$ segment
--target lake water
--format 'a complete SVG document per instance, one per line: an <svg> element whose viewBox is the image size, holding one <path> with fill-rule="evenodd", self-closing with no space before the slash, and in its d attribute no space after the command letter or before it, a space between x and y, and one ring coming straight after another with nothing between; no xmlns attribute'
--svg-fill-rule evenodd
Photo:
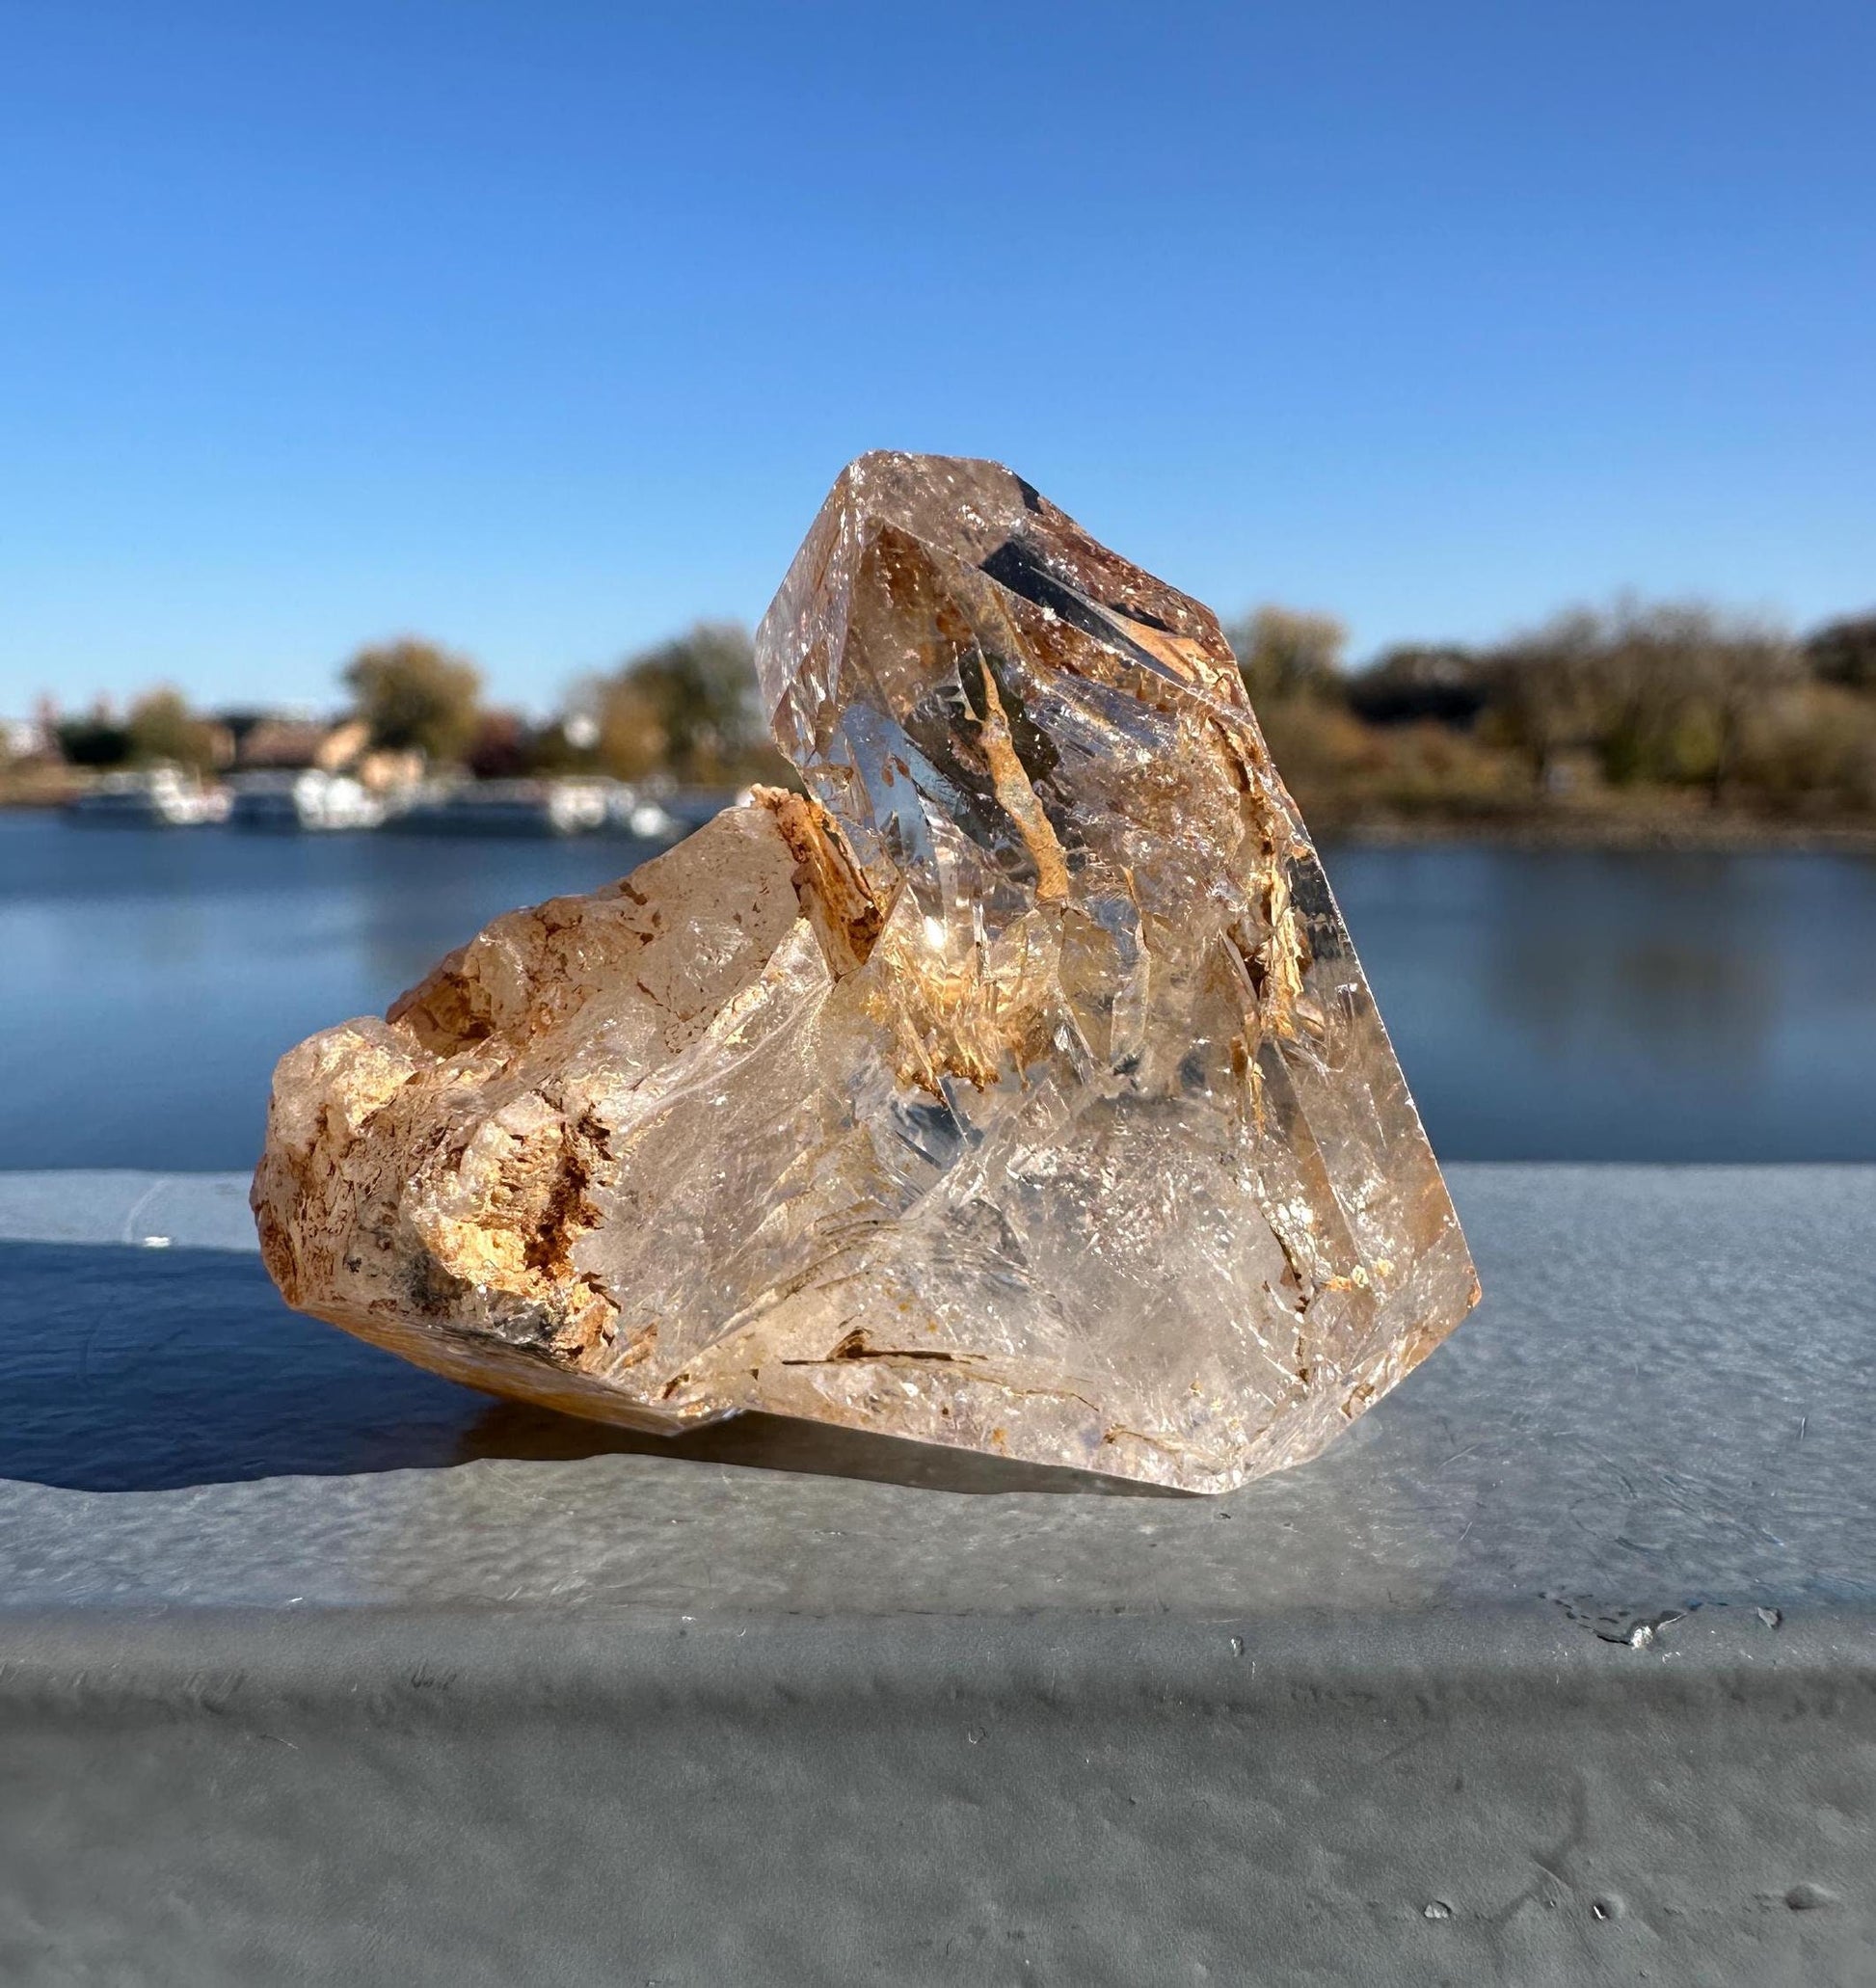
<svg viewBox="0 0 1876 1988"><path fill-rule="evenodd" d="M1876 1160L1876 860L1834 856L1595 853L1422 847L1328 849L1330 876L1437 1149L1451 1159ZM314 1028L384 1006L497 911L620 875L650 851L621 841L472 842L396 836L265 837L224 831L75 830L54 816L0 813L0 1168L245 1169L257 1153L270 1066L281 1052Z"/></svg>

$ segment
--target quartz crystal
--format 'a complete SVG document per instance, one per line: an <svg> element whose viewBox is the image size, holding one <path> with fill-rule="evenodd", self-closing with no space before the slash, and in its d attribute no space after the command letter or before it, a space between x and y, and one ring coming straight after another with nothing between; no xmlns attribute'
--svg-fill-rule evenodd
<svg viewBox="0 0 1876 1988"><path fill-rule="evenodd" d="M254 1199L267 1265L289 1302L448 1376L576 1413L667 1433L752 1410L1208 1491L1310 1457L1425 1357L1476 1301L1477 1283L1451 1204L1301 819L1274 769L1215 616L1105 549L1018 477L990 462L876 453L842 473L758 633L764 707L806 792L761 791L615 885L499 917L389 1010L317 1034L281 1060Z"/></svg>

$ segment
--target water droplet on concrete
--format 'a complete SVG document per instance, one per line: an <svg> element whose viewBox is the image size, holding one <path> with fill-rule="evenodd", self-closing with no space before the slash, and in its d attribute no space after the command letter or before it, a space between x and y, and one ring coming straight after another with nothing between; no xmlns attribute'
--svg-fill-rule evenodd
<svg viewBox="0 0 1876 1988"><path fill-rule="evenodd" d="M1423 1917L1430 1921L1441 1921L1450 1920L1453 1915L1453 1909L1446 1901L1434 1900L1427 1903L1423 1908Z"/></svg>

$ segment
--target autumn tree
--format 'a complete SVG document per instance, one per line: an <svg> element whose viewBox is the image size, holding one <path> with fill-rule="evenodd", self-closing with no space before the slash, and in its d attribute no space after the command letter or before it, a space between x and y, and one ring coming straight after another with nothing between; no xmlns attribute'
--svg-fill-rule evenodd
<svg viewBox="0 0 1876 1988"><path fill-rule="evenodd" d="M1773 626L1697 603L1640 604L1624 600L1608 608L1575 608L1494 652L1487 670L1489 697L1488 731L1525 753L1541 785L1560 753L1572 748L1593 752L1610 783L1701 786L1718 805L1736 776L1748 727L1802 675L1799 658L1791 642Z"/></svg>
<svg viewBox="0 0 1876 1988"><path fill-rule="evenodd" d="M1714 743L1705 767L1694 769L1695 778L1702 779L1715 807L1724 804L1739 774L1748 733L1755 721L1770 713L1801 681L1805 670L1799 651L1784 632L1772 624L1745 617L1725 618L1705 608L1681 609L1669 626L1683 645L1678 657L1687 706L1705 714Z"/></svg>
<svg viewBox="0 0 1876 1988"><path fill-rule="evenodd" d="M458 762L475 737L479 719L480 673L469 660L418 638L403 638L362 650L345 668L342 680L353 695L359 714L369 724L373 745L394 751L419 750L433 763Z"/></svg>
<svg viewBox="0 0 1876 1988"><path fill-rule="evenodd" d="M142 766L167 762L201 773L226 762L231 743L223 728L193 712L180 690L164 685L141 696L131 705L124 727L128 759Z"/></svg>
<svg viewBox="0 0 1876 1988"><path fill-rule="evenodd" d="M683 781L715 782L741 776L769 757L760 722L752 644L746 631L732 623L699 623L684 634L630 658L618 671L590 687L585 696L599 728L598 753L603 766L624 778L638 778L653 770L667 769Z"/></svg>
<svg viewBox="0 0 1876 1988"><path fill-rule="evenodd" d="M1487 736L1494 742L1511 748L1524 759L1539 789L1548 788L1563 753L1595 743L1597 720L1597 662L1602 644L1602 622L1593 610L1572 609L1555 616L1537 630L1500 645L1484 662L1484 679L1487 692Z"/></svg>
<svg viewBox="0 0 1876 1988"><path fill-rule="evenodd" d="M1225 631L1254 709L1270 702L1306 696L1338 695L1348 631L1342 622L1327 614L1290 609L1273 604L1263 605Z"/></svg>
<svg viewBox="0 0 1876 1988"><path fill-rule="evenodd" d="M1806 644L1806 658L1813 673L1823 682L1840 685L1849 689L1876 691L1876 612L1835 621L1814 631Z"/></svg>
<svg viewBox="0 0 1876 1988"><path fill-rule="evenodd" d="M623 670L586 680L575 689L572 701L576 719L590 725L593 741L590 754L600 768L619 778L633 782L669 768L668 739L658 704L647 686L637 684Z"/></svg>
<svg viewBox="0 0 1876 1988"><path fill-rule="evenodd" d="M1716 805L1722 801L1736 768L1747 724L1799 674L1796 653L1780 631L1745 617L1729 616L1697 602L1645 605L1624 602L1599 619L1600 638L1591 659L1592 691L1596 705L1596 743L1607 777L1620 784L1637 782L1705 787Z"/></svg>

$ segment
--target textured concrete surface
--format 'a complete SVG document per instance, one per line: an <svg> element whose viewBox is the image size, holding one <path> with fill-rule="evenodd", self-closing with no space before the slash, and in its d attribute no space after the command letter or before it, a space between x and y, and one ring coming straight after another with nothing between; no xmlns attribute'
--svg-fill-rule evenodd
<svg viewBox="0 0 1876 1988"><path fill-rule="evenodd" d="M1218 1500L1196 1500L774 1423L733 1423L673 1444L523 1410L444 1384L281 1306L253 1256L184 1247L225 1220L212 1183L170 1195L171 1249L0 1244L0 1592L12 1606L178 1602L246 1605L625 1604L702 1612L1217 1612L1482 1607L1543 1600L1581 1613L1876 1602L1876 1169L1454 1169L1487 1295L1466 1329L1316 1464Z"/></svg>
<svg viewBox="0 0 1876 1988"><path fill-rule="evenodd" d="M1876 1725L1865 1641L1802 1624L1752 1645L1698 1626L1681 1656L1601 1644L1541 1618L1240 1622L1050 1617L682 1620L591 1610L412 1618L394 1610L213 1622L113 1618L13 1626L0 1718L0 1977L11 1983L264 1984L658 1983L660 1988L843 1983L1548 1983L1856 1984L1873 1979L1870 1856Z"/></svg>
<svg viewBox="0 0 1876 1988"><path fill-rule="evenodd" d="M1 1179L0 1406L0 1979L28 1982L1515 1981L1863 1982L1876 1977L1876 1169L1502 1169L1452 1170L1488 1296L1476 1319L1317 1464L1217 1501L1169 1497L755 1423L663 1446L487 1404L281 1311L229 1220L229 1183Z"/></svg>

